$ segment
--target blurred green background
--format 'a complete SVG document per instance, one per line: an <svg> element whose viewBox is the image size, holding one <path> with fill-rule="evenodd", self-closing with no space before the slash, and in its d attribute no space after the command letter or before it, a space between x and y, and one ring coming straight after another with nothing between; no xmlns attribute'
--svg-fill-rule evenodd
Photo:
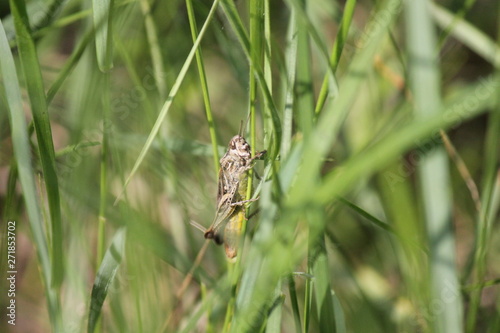
<svg viewBox="0 0 500 333"><path fill-rule="evenodd" d="M30 1L13 0L0 2L0 116L1 310L0 332L500 332L499 275L499 155L500 115L498 87L500 8L498 2L478 0L429 1L233 0L209 1L186 0ZM215 213L218 159L223 155L230 139L248 118L245 136L255 150L268 150L265 160L256 162L253 190L261 199L249 207L244 239L236 263L226 260L223 248L207 241L193 224L209 227ZM7 323L8 287L7 281L8 221L16 221L16 326Z"/></svg>

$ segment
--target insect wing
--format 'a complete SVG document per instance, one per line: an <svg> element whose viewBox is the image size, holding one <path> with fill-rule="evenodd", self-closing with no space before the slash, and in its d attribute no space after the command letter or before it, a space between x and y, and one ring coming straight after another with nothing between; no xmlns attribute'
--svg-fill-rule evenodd
<svg viewBox="0 0 500 333"><path fill-rule="evenodd" d="M230 184L229 180L229 176L225 173L222 167L219 172L218 188L217 199L217 208L214 220L210 227L206 231L204 236L208 239L214 239L215 243L221 244L223 237L220 232L223 224L227 219L231 215L235 209L235 207L231 205L238 188L237 184Z"/></svg>

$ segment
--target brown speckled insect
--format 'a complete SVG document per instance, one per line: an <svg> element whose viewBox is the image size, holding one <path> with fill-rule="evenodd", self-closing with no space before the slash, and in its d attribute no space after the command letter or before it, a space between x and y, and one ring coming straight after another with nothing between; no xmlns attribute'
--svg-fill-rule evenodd
<svg viewBox="0 0 500 333"><path fill-rule="evenodd" d="M237 256L237 244L241 231L242 224L245 217L243 205L248 202L255 201L259 198L248 200L244 200L246 194L248 182L249 172L254 166L255 160L263 156L266 152L265 150L257 153L252 158L250 146L240 133L231 139L228 146L228 150L220 160L220 168L218 178L218 185L216 214L211 226L205 231L204 236L207 239L213 239L216 244L224 244L227 257L231 259Z"/></svg>

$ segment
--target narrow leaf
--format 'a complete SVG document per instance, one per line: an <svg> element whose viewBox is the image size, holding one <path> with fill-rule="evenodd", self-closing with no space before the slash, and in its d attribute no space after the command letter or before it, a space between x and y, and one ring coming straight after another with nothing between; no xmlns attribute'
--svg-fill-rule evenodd
<svg viewBox="0 0 500 333"><path fill-rule="evenodd" d="M0 74L3 84L2 86L4 90L5 97L12 135L12 142L16 160L19 178L23 192L23 196L28 216L29 224L34 242L39 263L41 268L41 272L46 290L49 313L54 331L59 331L60 327L59 312L59 304L54 290L50 283L51 279L51 268L48 247L46 242L45 235L40 207L37 198L37 192L31 158L31 153L26 122L22 104L21 93L19 89L19 82L15 68L14 60L11 53L6 34L4 30L2 22L0 20Z"/></svg>
<svg viewBox="0 0 500 333"><path fill-rule="evenodd" d="M112 58L113 54L112 41L112 26L113 0L93 0L93 13L94 23L97 59L99 68L102 72L108 72L113 66L113 62Z"/></svg>
<svg viewBox="0 0 500 333"><path fill-rule="evenodd" d="M63 272L62 230L61 220L59 186L55 165L55 155L45 93L40 66L34 42L32 38L24 1L18 0L11 0L10 4L16 32L19 52L28 92L38 144L39 155L41 162L49 206L51 220L52 240L52 246L51 250L52 258L52 279L50 283L55 286L59 286L62 280Z"/></svg>
<svg viewBox="0 0 500 333"><path fill-rule="evenodd" d="M109 287L113 281L117 271L122 261L124 251L126 236L126 228L121 228L116 233L112 240L111 245L106 252L100 266L92 289L88 326L87 332L94 332L97 322L101 312L102 306L107 295Z"/></svg>

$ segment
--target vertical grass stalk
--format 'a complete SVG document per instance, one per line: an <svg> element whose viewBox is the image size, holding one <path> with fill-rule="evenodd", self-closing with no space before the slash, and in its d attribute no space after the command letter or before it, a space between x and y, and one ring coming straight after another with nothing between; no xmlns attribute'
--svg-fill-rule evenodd
<svg viewBox="0 0 500 333"><path fill-rule="evenodd" d="M436 302L445 303L442 311L435 311L429 319L429 324L433 326L435 332L459 333L463 331L462 318L462 303L460 297L460 290L456 268L454 235L451 220L452 202L450 192L449 167L445 151L441 145L430 149L422 159L418 169L425 218L429 242L429 255L431 294L429 307ZM405 5L407 42L409 58L410 83L415 103L415 114L418 119L426 119L441 112L440 76L436 51L436 33L430 17L429 8L429 1L425 0L406 1ZM447 291L452 293L456 296L451 299L443 299L443 294Z"/></svg>
<svg viewBox="0 0 500 333"><path fill-rule="evenodd" d="M209 130L212 146L215 175L217 176L219 169L219 157L216 130L211 107L210 98L206 75L203 59L201 48L200 47L196 49L196 59L200 82L203 94L203 97ZM186 0L186 5L193 43L195 42L198 36L198 31L194 12L192 2L192 0Z"/></svg>
<svg viewBox="0 0 500 333"><path fill-rule="evenodd" d="M490 243L493 232L493 226L496 208L494 202L494 193L499 190L500 185L498 181L498 171L500 140L500 98L497 96L496 104L490 114L486 138L485 149L483 189L481 195L481 209L478 216L473 262L474 271L473 282L480 286L471 292L466 327L466 332L471 333L475 332L479 307L484 286L487 267L487 250ZM500 86L500 69L496 68L496 86ZM498 23L497 30L497 40L500 40L500 23ZM497 15L500 19L500 6Z"/></svg>

